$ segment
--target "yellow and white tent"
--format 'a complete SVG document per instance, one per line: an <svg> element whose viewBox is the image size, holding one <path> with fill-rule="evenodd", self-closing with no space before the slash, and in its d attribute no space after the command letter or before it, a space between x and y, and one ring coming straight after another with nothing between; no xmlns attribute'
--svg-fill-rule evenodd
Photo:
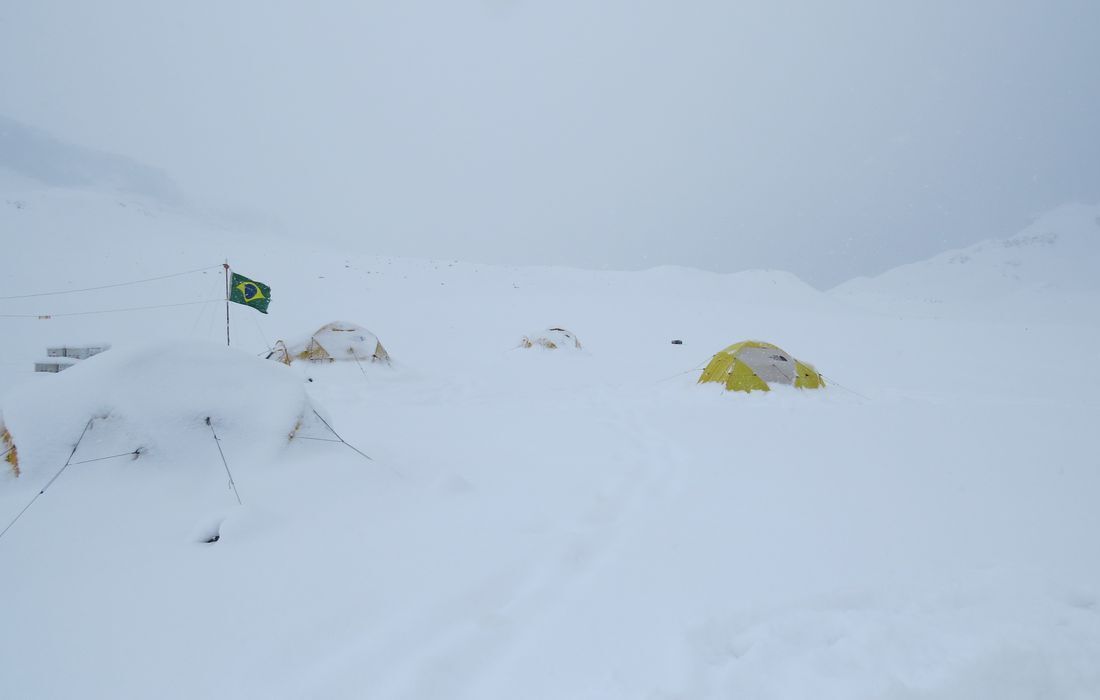
<svg viewBox="0 0 1100 700"><path fill-rule="evenodd" d="M13 475L17 477L20 475L18 456L18 451L14 443L13 437L5 425L2 416L0 416L0 456L8 465Z"/></svg>
<svg viewBox="0 0 1100 700"><path fill-rule="evenodd" d="M390 364L390 357L377 337L367 329L352 323L338 321L324 325L304 341L290 346L281 341L277 342L275 349L266 357L288 364L295 361L330 362L341 360Z"/></svg>
<svg viewBox="0 0 1100 700"><path fill-rule="evenodd" d="M750 392L755 390L770 391L770 384L792 385L797 388L812 389L822 388L826 385L820 374L809 364L796 359L780 348L769 343L749 340L736 343L715 354L699 378L698 383L722 383L727 390Z"/></svg>

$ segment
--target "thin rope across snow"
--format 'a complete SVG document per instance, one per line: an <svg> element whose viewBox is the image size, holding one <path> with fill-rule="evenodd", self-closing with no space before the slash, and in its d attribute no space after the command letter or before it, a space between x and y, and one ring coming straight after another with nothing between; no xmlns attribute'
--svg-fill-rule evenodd
<svg viewBox="0 0 1100 700"><path fill-rule="evenodd" d="M133 285L208 271L214 269L220 269L222 265L216 265L154 277L85 288L63 290L4 296L0 296L0 300L9 300L79 293Z"/></svg>
<svg viewBox="0 0 1100 700"><path fill-rule="evenodd" d="M63 317L87 315L103 314L156 309L187 306L202 304L209 304L217 302L223 302L224 299L207 300L176 303L125 308L75 312L69 312L50 314L0 314L0 318L26 318L42 320L47 320L57 317Z"/></svg>
<svg viewBox="0 0 1100 700"><path fill-rule="evenodd" d="M31 500L0 533L0 539L8 532L23 515L50 487L70 465L73 457L77 451L81 442L95 419L93 416L86 424L84 428L65 463L61 468Z"/></svg>

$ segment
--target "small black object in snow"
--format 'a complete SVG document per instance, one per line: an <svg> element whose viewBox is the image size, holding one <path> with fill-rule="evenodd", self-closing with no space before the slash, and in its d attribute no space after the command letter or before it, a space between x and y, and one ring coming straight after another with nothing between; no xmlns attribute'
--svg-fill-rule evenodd
<svg viewBox="0 0 1100 700"><path fill-rule="evenodd" d="M684 341L677 339L671 341L671 344L678 345L682 345Z"/></svg>

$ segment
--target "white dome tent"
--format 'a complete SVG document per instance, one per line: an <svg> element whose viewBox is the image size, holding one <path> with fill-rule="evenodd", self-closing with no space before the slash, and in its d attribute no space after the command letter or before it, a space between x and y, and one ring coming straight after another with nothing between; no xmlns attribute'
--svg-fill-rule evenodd
<svg viewBox="0 0 1100 700"><path fill-rule="evenodd" d="M524 348L540 347L546 349L574 349L579 351L582 347L580 341L572 332L560 327L552 327L538 333L526 335L520 340L520 346Z"/></svg>

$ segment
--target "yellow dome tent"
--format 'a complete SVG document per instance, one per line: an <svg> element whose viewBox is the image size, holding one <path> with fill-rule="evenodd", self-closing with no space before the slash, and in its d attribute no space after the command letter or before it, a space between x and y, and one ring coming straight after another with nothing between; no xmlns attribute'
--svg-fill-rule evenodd
<svg viewBox="0 0 1100 700"><path fill-rule="evenodd" d="M797 360L777 346L762 341L744 341L734 344L715 354L699 378L698 383L724 383L726 390L750 392L755 390L770 391L770 384L783 384L808 389L824 388L825 383L822 377L810 364Z"/></svg>

